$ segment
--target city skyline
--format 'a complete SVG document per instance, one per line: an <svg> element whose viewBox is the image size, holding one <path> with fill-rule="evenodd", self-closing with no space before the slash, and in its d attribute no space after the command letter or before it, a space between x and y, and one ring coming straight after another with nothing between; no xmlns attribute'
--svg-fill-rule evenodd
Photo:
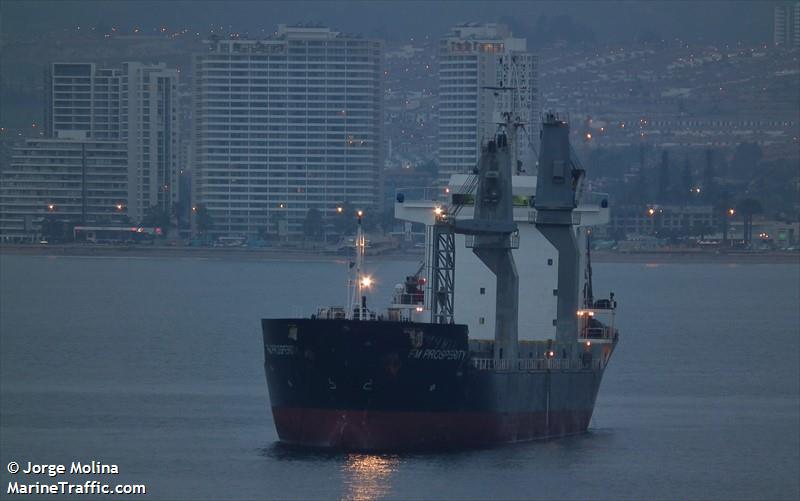
<svg viewBox="0 0 800 501"><path fill-rule="evenodd" d="M335 101L348 101L348 85L331 86L325 68L311 68L310 46L294 48L298 59L279 69L291 53L270 52L293 32L297 40L305 36L383 42L315 24L278 25L275 31L253 39L238 31L210 37L204 44L191 38L172 37L168 29L156 36L119 34L73 38L79 46L102 49L106 57L93 59L100 76L122 82L130 64L108 62L113 51L153 49L152 59L170 61L146 67L168 67L179 84L171 88L169 99L184 106L170 117L170 140L141 141L127 146L131 165L138 161L137 180L129 176L125 213L138 223L150 206L177 202L178 186L183 186L182 206L175 215L185 223L200 207L214 222L212 235L300 235L312 208L322 213L324 230L331 230L336 209L346 204L387 212L396 189L419 184L407 175L417 172L428 184L437 174L440 185L451 174L470 171L480 142L493 135L499 109L510 92L485 92L491 87L522 89L529 136L535 137L540 110L566 110L581 154L598 174L591 183L629 202L654 203L654 176L639 189L630 180L643 178L656 162L652 153L636 161L638 145L673 150L688 160L715 148L723 174L730 163L738 165L735 177L720 174L715 182L736 193L755 185L763 198L767 191L754 166L744 167L739 155L745 136L764 149L756 161L785 162L797 137L798 124L785 105L793 77L785 56L797 59L789 44L719 47L654 41L622 47L595 47L566 43L536 50L509 25L468 23L451 26L436 37L393 44L374 66L376 73L371 125L356 123L360 109L350 113ZM92 139L119 139L124 128L113 129L113 117L123 102L106 96L77 117L72 109L68 120L87 119L96 127ZM52 117L31 125L28 136L46 138L54 134ZM147 171L143 166L165 154L178 160L174 168ZM145 110L157 110L165 104L153 97L128 107L144 117ZM282 70L289 79L294 64L299 92L290 94L288 85L280 84ZM778 214L790 209L789 192L781 188ZM200 70L189 62L192 53L197 60L223 58ZM534 160L525 158L519 172L535 172ZM79 140L62 125L57 138ZM775 8L763 5L770 15L793 3L783 3ZM360 174L352 167L366 151ZM51 89L48 108L58 111ZM698 168L689 168L691 176L699 177ZM764 74L765 80L741 76ZM177 182L177 171L186 175Z"/></svg>

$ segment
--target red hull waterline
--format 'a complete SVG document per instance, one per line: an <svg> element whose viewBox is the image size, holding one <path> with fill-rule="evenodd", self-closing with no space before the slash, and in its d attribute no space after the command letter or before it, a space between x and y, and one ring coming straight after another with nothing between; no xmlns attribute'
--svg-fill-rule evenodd
<svg viewBox="0 0 800 501"><path fill-rule="evenodd" d="M423 449L448 449L478 447L567 436L585 432L591 419L592 410L510 413L470 412L399 412L272 407L273 415L280 440L285 443L305 446L367 451Z"/></svg>

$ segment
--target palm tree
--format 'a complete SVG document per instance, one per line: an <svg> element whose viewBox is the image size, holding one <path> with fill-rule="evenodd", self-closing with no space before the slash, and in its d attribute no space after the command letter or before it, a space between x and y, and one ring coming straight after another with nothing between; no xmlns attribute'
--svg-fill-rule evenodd
<svg viewBox="0 0 800 501"><path fill-rule="evenodd" d="M324 223L322 214L317 208L311 208L307 211L303 226L303 232L307 240L319 240L323 233L324 229Z"/></svg>
<svg viewBox="0 0 800 501"><path fill-rule="evenodd" d="M764 210L759 200L751 198L747 198L740 201L736 209L743 219L743 229L745 245L749 245L752 239L752 223L753 215L760 213Z"/></svg>
<svg viewBox="0 0 800 501"><path fill-rule="evenodd" d="M147 209L141 223L142 226L147 227L152 227L161 228L163 236L166 236L169 230L170 224L170 214L168 210L158 205L153 205Z"/></svg>
<svg viewBox="0 0 800 501"><path fill-rule="evenodd" d="M213 220L206 207L202 205L198 205L192 210L195 210L196 223L198 231L201 236L205 236L209 230L213 227Z"/></svg>

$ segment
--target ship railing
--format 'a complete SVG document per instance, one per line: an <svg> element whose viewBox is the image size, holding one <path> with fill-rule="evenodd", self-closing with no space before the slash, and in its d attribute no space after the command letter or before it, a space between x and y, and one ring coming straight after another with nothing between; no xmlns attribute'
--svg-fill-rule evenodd
<svg viewBox="0 0 800 501"><path fill-rule="evenodd" d="M522 359L513 360L507 359L479 358L472 358L472 366L478 370L515 371L567 370L598 370L604 367L603 360L599 358L583 359L564 359L556 358Z"/></svg>
<svg viewBox="0 0 800 501"><path fill-rule="evenodd" d="M608 327L600 327L588 328L583 329L581 337L585 339L613 339L612 330Z"/></svg>
<svg viewBox="0 0 800 501"><path fill-rule="evenodd" d="M528 212L528 222L532 224L552 224L557 223L561 224L566 222L568 224L577 225L581 225L581 212L573 211L569 214L570 219L565 221L560 220L561 215L538 211L533 209ZM556 220L552 219L555 217L559 219Z"/></svg>
<svg viewBox="0 0 800 501"><path fill-rule="evenodd" d="M519 231L517 230L510 234L509 237L501 242L502 248L511 249L519 249ZM465 248L475 248L476 244L476 235L465 235Z"/></svg>
<svg viewBox="0 0 800 501"><path fill-rule="evenodd" d="M577 311L579 327L579 337L584 340L609 340L616 341L618 337L618 331L614 326L616 303L613 297L609 299L600 299L590 302L591 306L587 308L583 308Z"/></svg>
<svg viewBox="0 0 800 501"><path fill-rule="evenodd" d="M583 206L596 206L602 208L607 207L608 205L609 194L600 192L583 192L579 199L579 204Z"/></svg>
<svg viewBox="0 0 800 501"><path fill-rule="evenodd" d="M312 315L312 318L327 319L346 319L346 312L345 308L341 307L323 307L318 309L315 315Z"/></svg>
<svg viewBox="0 0 800 501"><path fill-rule="evenodd" d="M416 293L408 293L396 294L393 299L393 303L399 305L406 305L415 306L420 304L424 304L424 292L418 292Z"/></svg>
<svg viewBox="0 0 800 501"><path fill-rule="evenodd" d="M411 187L396 189L396 197L401 197L405 201L415 201L420 202L424 201L447 202L449 197L447 192L443 188L435 187ZM400 200L400 198L395 199Z"/></svg>

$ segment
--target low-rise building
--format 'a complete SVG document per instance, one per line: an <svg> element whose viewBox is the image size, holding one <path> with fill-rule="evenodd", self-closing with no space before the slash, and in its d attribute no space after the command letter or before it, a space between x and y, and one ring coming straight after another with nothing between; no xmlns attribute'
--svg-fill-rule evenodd
<svg viewBox="0 0 800 501"><path fill-rule="evenodd" d="M712 205L654 205L640 206L634 206L618 207L612 210L609 228L609 233L616 236L654 235L661 230L672 233L710 233L717 223L717 217Z"/></svg>
<svg viewBox="0 0 800 501"><path fill-rule="evenodd" d="M5 241L18 241L33 240L38 237L42 222L46 216L52 215L56 220L72 224L82 224L98 222L120 222L124 221L128 194L128 167L127 144L122 141L47 139L28 139L24 145L14 150L10 166L3 170L0 186L0 237Z"/></svg>

